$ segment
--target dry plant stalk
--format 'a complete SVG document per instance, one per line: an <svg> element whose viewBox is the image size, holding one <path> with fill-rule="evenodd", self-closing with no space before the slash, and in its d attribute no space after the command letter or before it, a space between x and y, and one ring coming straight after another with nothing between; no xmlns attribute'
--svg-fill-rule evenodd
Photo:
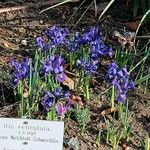
<svg viewBox="0 0 150 150"><path fill-rule="evenodd" d="M11 11L22 10L32 7L39 7L47 5L49 5L61 2L61 0L49 0L49 1L34 3L27 3L21 6L17 6L5 8L1 8L0 11L0 13L8 12ZM71 0L73 1L69 1L72 2L76 2L80 0Z"/></svg>

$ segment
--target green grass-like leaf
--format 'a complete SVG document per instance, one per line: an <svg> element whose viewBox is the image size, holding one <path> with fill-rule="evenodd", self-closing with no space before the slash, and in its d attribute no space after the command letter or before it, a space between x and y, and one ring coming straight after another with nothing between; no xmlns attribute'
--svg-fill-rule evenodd
<svg viewBox="0 0 150 150"><path fill-rule="evenodd" d="M150 79L150 74L147 75L136 81L135 82L136 86L138 84L140 84L145 81L148 81L146 80Z"/></svg>

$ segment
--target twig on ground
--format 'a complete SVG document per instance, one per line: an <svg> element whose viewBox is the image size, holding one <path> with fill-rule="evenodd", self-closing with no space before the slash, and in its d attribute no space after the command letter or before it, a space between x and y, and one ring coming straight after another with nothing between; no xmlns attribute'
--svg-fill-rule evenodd
<svg viewBox="0 0 150 150"><path fill-rule="evenodd" d="M141 39L150 39L150 35L145 35L141 36L136 36L136 38Z"/></svg>

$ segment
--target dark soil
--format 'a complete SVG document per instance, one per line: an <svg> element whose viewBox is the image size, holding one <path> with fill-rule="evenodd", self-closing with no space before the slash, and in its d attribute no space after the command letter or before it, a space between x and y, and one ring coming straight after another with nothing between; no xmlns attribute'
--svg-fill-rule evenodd
<svg viewBox="0 0 150 150"><path fill-rule="evenodd" d="M114 30L121 32L125 29L128 30L123 22L129 21L133 19L129 9L126 4L122 2L122 4L118 3L113 6L99 23L97 22L98 18L98 14L95 18L95 11L90 9L76 26L75 25L85 10L86 9L86 5L80 9L78 11L68 23L68 21L76 9L79 4L72 4L60 6L56 8L50 10L42 14L38 13L44 8L31 8L27 10L12 11L0 14L0 78L0 95L1 99L0 106L0 117L17 117L18 113L18 102L15 101L13 97L13 93L12 89L9 84L9 73L10 69L7 63L10 57L14 57L19 58L26 56L31 56L32 53L35 37L41 34L42 31L49 27L55 25L66 26L74 30L84 28L88 26L95 25L99 25L102 31L105 41L110 44L115 48L116 42L111 40L112 34ZM91 100L86 107L88 107L91 115L89 125L88 123L86 132L81 136L78 125L75 120L65 120L65 126L66 128L64 138L64 150L69 150L68 142L72 137L76 137L76 138L79 143L79 150L107 150L111 149L111 146L103 141L98 145L95 143L97 134L105 125L104 120L100 113L101 110L110 106L110 103L108 99L105 95L100 95L107 89L100 82L92 89L96 91L92 96ZM149 132L148 131L150 120L150 93L144 94L142 89L137 89L129 93L129 99L128 97L129 104L130 122L132 125L132 132L133 134L129 143L127 143L131 150L140 150L140 139L145 136L145 132ZM2 3L1 8L15 5L10 3L8 4ZM36 115L37 119L42 119L40 111ZM122 142L118 150L123 149L123 144L127 144ZM113 115L109 114L106 117L111 120ZM22 42L27 42L27 45ZM123 14L128 14L126 16Z"/></svg>

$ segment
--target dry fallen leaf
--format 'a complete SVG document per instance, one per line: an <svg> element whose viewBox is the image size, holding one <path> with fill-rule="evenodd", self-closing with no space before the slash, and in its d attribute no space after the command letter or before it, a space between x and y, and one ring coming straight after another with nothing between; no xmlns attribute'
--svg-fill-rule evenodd
<svg viewBox="0 0 150 150"><path fill-rule="evenodd" d="M112 38L118 40L119 43L123 46L125 46L127 42L125 38L125 37L122 36L119 32L115 30L113 33Z"/></svg>
<svg viewBox="0 0 150 150"><path fill-rule="evenodd" d="M72 94L70 100L74 103L75 102L81 106L83 106L83 103L81 97L73 95Z"/></svg>
<svg viewBox="0 0 150 150"><path fill-rule="evenodd" d="M123 47L129 47L129 48L133 47L134 43L132 41L135 35L135 33L133 32L125 32L124 35L121 35L118 31L114 31L112 37L114 39L118 40L118 41L121 45Z"/></svg>
<svg viewBox="0 0 150 150"><path fill-rule="evenodd" d="M133 19L136 20L141 20L143 16L141 15L139 16L137 16Z"/></svg>
<svg viewBox="0 0 150 150"><path fill-rule="evenodd" d="M75 80L73 80L66 75L65 79L62 83L63 85L68 86L70 90L74 90L74 83L75 85L74 81Z"/></svg>
<svg viewBox="0 0 150 150"><path fill-rule="evenodd" d="M133 21L125 23L126 26L131 30L136 31L140 22L140 20L141 20L143 16L138 16L134 18Z"/></svg>
<svg viewBox="0 0 150 150"><path fill-rule="evenodd" d="M136 31L138 26L140 22L140 20L137 20L133 22L128 22L124 24L131 30Z"/></svg>
<svg viewBox="0 0 150 150"><path fill-rule="evenodd" d="M102 116L107 115L115 111L115 107L111 108L104 110L100 113Z"/></svg>

